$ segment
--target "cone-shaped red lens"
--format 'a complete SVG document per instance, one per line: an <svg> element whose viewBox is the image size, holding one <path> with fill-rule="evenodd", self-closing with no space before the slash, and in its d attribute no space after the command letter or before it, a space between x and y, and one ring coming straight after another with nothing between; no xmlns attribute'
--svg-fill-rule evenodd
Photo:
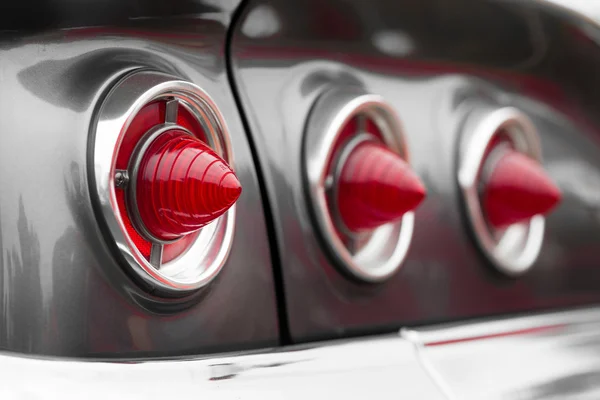
<svg viewBox="0 0 600 400"><path fill-rule="evenodd" d="M497 229L516 223L525 221L538 214L546 214L561 201L561 191L551 180L537 162L523 154L513 150L508 150L496 163L483 189L482 200L488 222Z"/></svg>
<svg viewBox="0 0 600 400"><path fill-rule="evenodd" d="M241 185L228 164L206 145L196 138L180 130L172 130L163 134L153 141L143 156L137 178L137 204L141 218L146 228L155 237L162 240L172 240L184 234L196 231L225 213L235 202L241 194Z"/></svg>
<svg viewBox="0 0 600 400"><path fill-rule="evenodd" d="M357 232L373 229L381 225L398 220L407 212L416 208L420 202L424 199L426 191L420 180L412 171L407 163L395 153L379 144L371 142L366 142L358 145L351 153L342 168L338 184L338 200L339 211L343 222L350 231Z"/></svg>

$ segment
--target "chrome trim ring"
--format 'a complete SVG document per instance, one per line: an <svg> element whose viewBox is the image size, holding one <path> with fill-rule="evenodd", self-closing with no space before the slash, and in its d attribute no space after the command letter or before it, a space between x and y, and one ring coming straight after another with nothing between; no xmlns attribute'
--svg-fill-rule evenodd
<svg viewBox="0 0 600 400"><path fill-rule="evenodd" d="M503 231L491 229L486 222L479 196L479 179L481 175L488 145L500 131L506 132L515 149L541 162L541 146L538 134L531 120L517 109L509 107L504 108L479 110L468 116L460 145L458 171L458 183L463 194L466 213L477 243L485 255L499 271L509 276L518 276L529 270L537 259L543 242L545 219L542 215L536 215L526 223L513 224Z"/></svg>
<svg viewBox="0 0 600 400"><path fill-rule="evenodd" d="M182 255L166 263L162 263L163 242L153 241L149 261L139 252L125 229L116 198L115 186L115 157L130 123L141 108L154 100L168 100L165 124L158 127L175 127L176 115L170 105L175 101L188 109L202 126L208 142L215 152L232 165L232 152L227 127L214 102L202 89L191 83L163 73L144 71L137 71L125 76L114 85L97 112L96 124L91 129L95 132L92 153L92 165L95 181L93 193L97 199L102 215L126 265L130 268L146 283L154 288L174 294L183 294L203 287L215 278L225 263L233 241L235 220L235 205L219 218L200 230L197 238ZM129 181L136 176L128 171Z"/></svg>
<svg viewBox="0 0 600 400"><path fill-rule="evenodd" d="M366 282L380 282L389 278L400 268L410 246L414 224L414 212L407 212L400 221L384 225L376 229L364 239L364 244L356 251L337 234L344 230L335 214L331 212L328 206L328 196L332 194L336 178L329 173L331 169L340 170L335 165L330 169L331 163L334 159L341 130L353 117L363 115L373 121L381 132L386 145L409 163L409 156L401 124L394 111L380 96L352 90L334 89L323 94L315 103L307 124L304 141L304 171L311 208L326 246L339 264L354 277ZM361 135L360 127L356 137Z"/></svg>

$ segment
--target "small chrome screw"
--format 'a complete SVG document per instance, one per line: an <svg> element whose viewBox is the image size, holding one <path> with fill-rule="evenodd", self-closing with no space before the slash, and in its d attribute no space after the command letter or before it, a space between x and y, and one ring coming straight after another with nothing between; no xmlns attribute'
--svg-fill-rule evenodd
<svg viewBox="0 0 600 400"><path fill-rule="evenodd" d="M114 177L115 185L116 187L120 188L124 188L127 184L129 180L128 174L127 171L121 170L120 170L115 173L115 179Z"/></svg>

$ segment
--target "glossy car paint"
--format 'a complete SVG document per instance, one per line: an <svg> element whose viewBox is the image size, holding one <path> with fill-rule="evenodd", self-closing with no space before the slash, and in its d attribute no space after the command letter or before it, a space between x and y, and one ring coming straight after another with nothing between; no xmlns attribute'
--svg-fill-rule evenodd
<svg viewBox="0 0 600 400"><path fill-rule="evenodd" d="M272 209L290 332L294 342L390 330L401 326L570 306L600 301L600 223L598 219L600 164L597 69L600 65L597 27L540 2L456 1L298 1L257 0L248 2L240 16L231 46L234 81L264 177L267 195ZM367 285L348 279L323 249L307 201L303 180L302 149L304 130L314 102L329 87L355 86L384 97L394 107L403 121L414 167L428 188L428 197L417 210L412 247L401 270L385 284ZM563 204L547 219L545 240L540 256L532 271L515 280L499 274L479 252L465 220L456 180L456 158L462 127L471 110L486 106L497 107L515 105L533 120L541 135L545 167L564 192Z"/></svg>
<svg viewBox="0 0 600 400"><path fill-rule="evenodd" d="M69 357L95 357L128 358L174 356L277 345L278 329L270 255L256 173L225 71L224 49L227 26L237 2L183 1L174 3L121 1L87 2L25 2L12 14L16 20L7 20L8 10L1 11L6 29L19 26L20 32L3 32L0 47L0 180L2 187L0 194L0 349L12 352ZM237 230L229 259L218 279L190 299L165 299L150 295L131 279L95 208L89 186L93 165L89 164L95 113L110 85L126 71L143 67L176 75L197 84L211 95L229 125L237 174L244 188L237 205ZM44 12L29 19L18 11L23 4Z"/></svg>

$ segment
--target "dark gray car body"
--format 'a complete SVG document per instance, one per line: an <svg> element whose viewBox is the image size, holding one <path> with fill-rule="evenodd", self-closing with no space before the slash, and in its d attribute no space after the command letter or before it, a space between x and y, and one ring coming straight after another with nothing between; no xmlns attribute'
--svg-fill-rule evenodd
<svg viewBox="0 0 600 400"><path fill-rule="evenodd" d="M597 352L597 340L586 341L586 326L597 323L598 312L574 310L600 302L600 127L599 28L583 15L544 1L391 1L330 0L174 1L59 1L11 2L0 6L0 245L0 349L14 356L78 358L83 371L98 371L82 360L139 360L209 356L208 361L193 361L173 376L192 372L184 387L192 393L194 383L228 379L259 371L268 383L281 365L293 376L305 374L300 359L317 375L339 369L326 363L365 352L362 341L375 341L373 371L384 365L391 377L402 371L414 371L404 394L444 398L477 393L451 374L478 359L482 368L499 369L480 360L494 349L467 344L457 346L464 358L426 347L431 343L480 337L489 330L498 336L551 326L570 326L575 335L551 331L552 349L547 364L580 354L569 345ZM90 184L94 167L90 160L97 109L116 79L135 68L165 72L197 84L213 98L229 128L243 194L238 202L236 234L229 259L217 279L194 295L175 300L150 294L128 271L99 214ZM428 197L416 212L415 233L409 254L401 270L384 284L367 284L348 278L326 251L308 206L301 150L307 122L316 97L330 87L354 87L383 96L400 116L412 155L412 166L428 187ZM511 105L527 113L541 133L545 168L564 192L563 203L548 219L543 249L533 269L522 277L508 278L495 271L476 246L466 221L456 178L457 148L464 115L461 107L466 97L474 104ZM588 377L598 373L592 356L584 373L565 366L562 387L538 381L525 391L531 399L543 392L564 395L569 381L585 391ZM139 368L173 368L167 361L128 370L110 363L107 386L115 373L143 376ZM507 339L501 342L518 353L532 343L546 343L546 334L536 331L527 344ZM542 319L518 319L519 314L574 309ZM467 320L517 318L498 325L468 325ZM361 374L363 366L348 361L356 375L339 375L339 386ZM261 351L256 355L215 357L216 352ZM389 342L399 358L382 362ZM388 374L356 385L380 385ZM312 342L337 339L352 343L338 345ZM437 328L440 323L459 324L457 328ZM86 383L86 376L74 374L74 381ZM8 370L15 360L2 356ZM554 379L557 368L543 378ZM36 364L31 376L44 369Z"/></svg>

